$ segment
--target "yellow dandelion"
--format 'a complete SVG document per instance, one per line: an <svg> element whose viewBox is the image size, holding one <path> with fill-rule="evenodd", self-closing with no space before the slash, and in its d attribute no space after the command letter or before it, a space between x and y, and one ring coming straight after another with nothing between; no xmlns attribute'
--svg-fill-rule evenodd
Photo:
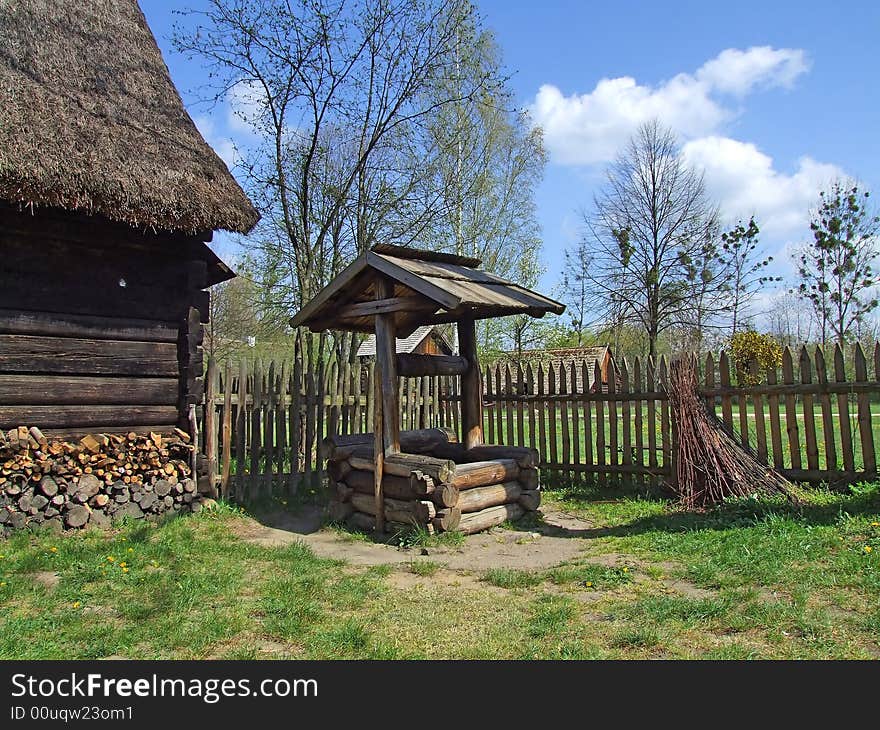
<svg viewBox="0 0 880 730"><path fill-rule="evenodd" d="M129 571L130 570L126 567L122 569L123 574L124 573L128 573Z"/></svg>
<svg viewBox="0 0 880 730"><path fill-rule="evenodd" d="M871 526L878 527L876 526L880 526L880 522L875 521L871 523ZM0 556L1 559L3 557L1 556Z"/></svg>
<svg viewBox="0 0 880 730"><path fill-rule="evenodd" d="M5 587L7 585L6 582L0 582L0 587Z"/></svg>
<svg viewBox="0 0 880 730"><path fill-rule="evenodd" d="M122 562L119 564L121 568L125 568L127 567L127 563L126 562Z"/></svg>
<svg viewBox="0 0 880 730"><path fill-rule="evenodd" d="M111 555L107 556L107 561L112 563L113 562L115 561L115 557Z"/></svg>
<svg viewBox="0 0 880 730"><path fill-rule="evenodd" d="M75 601L73 604L73 608L76 609L80 607L81 606L81 602L79 601Z"/></svg>
<svg viewBox="0 0 880 730"><path fill-rule="evenodd" d="M128 548L128 552L131 553L133 553L134 552L133 548Z"/></svg>
<svg viewBox="0 0 880 730"><path fill-rule="evenodd" d="M867 544L864 548L864 550L867 554L868 553L872 552L872 547L868 545Z"/></svg>
<svg viewBox="0 0 880 730"><path fill-rule="evenodd" d="M585 583L586 587L592 587L593 583L589 581Z"/></svg>
<svg viewBox="0 0 880 730"><path fill-rule="evenodd" d="M50 546L50 551L54 553L57 552L57 547L53 546L51 548Z"/></svg>
<svg viewBox="0 0 880 730"><path fill-rule="evenodd" d="M623 570L624 573L628 572L628 567L624 567Z"/></svg>

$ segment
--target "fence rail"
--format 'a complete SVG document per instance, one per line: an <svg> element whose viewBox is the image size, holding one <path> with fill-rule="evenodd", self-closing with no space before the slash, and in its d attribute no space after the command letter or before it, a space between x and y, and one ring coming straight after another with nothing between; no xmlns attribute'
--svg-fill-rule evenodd
<svg viewBox="0 0 880 730"><path fill-rule="evenodd" d="M603 383L599 363L580 361L495 365L483 369L484 433L488 443L537 447L542 457L542 468L565 479L588 473L601 481L625 479L662 479L671 473L676 428L665 392L670 364L663 356L656 363L650 359L611 361L607 383ZM745 385L724 351L701 358L701 396L705 403L761 460L794 480L814 482L867 479L877 474L875 436L880 427L880 413L871 413L872 403L880 398L880 346L875 346L870 363L859 345L847 362L841 347L835 347L827 362L823 348L784 350L781 366L760 373L753 365ZM319 485L324 475L318 447L325 434L371 431L373 370L371 364L332 364L321 372L307 373L299 360L280 362L209 363L202 431L208 460L224 495L251 498L277 487L295 490L300 484ZM400 378L401 429L443 426L460 432L458 378L446 376Z"/></svg>

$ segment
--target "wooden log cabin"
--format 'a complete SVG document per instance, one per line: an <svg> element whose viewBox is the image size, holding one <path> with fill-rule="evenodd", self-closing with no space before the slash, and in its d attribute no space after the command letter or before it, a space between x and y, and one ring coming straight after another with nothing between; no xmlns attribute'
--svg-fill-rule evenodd
<svg viewBox="0 0 880 730"><path fill-rule="evenodd" d="M347 521L356 528L385 532L387 523L414 524L427 530L477 532L516 518L539 507L537 467L540 455L528 448L483 444L482 392L475 323L478 319L520 314L542 317L549 312L561 314L565 305L482 270L478 259L381 244L360 255L290 321L291 327L307 326L313 331L336 329L375 334L376 352L373 406L373 433L347 436L328 435L324 445L330 462L328 473L335 483L330 518ZM460 376L462 437L442 429L400 432L397 376ZM453 355L398 353L394 344L423 326L456 323L460 353Z"/></svg>
<svg viewBox="0 0 880 730"><path fill-rule="evenodd" d="M0 429L33 424L49 435L69 436L92 432L165 431L177 426L189 429L191 406L202 401L202 336L209 314L209 287L235 275L207 245L216 229L247 233L259 216L226 167L198 132L173 84L155 40L135 0L117 0L108 3L24 0L0 5L0 34L4 46L0 65Z"/></svg>

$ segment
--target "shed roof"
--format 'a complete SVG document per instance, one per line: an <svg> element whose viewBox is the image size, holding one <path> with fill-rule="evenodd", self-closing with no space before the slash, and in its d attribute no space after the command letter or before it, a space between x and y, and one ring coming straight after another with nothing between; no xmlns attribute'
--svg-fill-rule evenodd
<svg viewBox="0 0 880 730"><path fill-rule="evenodd" d="M478 268L480 260L440 253L380 244L360 255L291 319L291 326L307 326L314 331L337 329L370 332L374 329L374 311L370 311L370 304L375 301L374 285L379 277L386 277L393 282L393 295L399 306L394 315L397 332L402 337L406 337L422 325L454 321L467 317L479 319L518 314L540 317L549 312L560 314L565 310L564 304Z"/></svg>
<svg viewBox="0 0 880 730"><path fill-rule="evenodd" d="M452 349L440 330L431 325L424 325L416 329L408 337L402 338L396 338L396 353L410 354L418 347L425 338L432 334L441 339L446 346L446 349L451 353ZM376 352L376 345L375 334L370 334L361 344L357 352L357 357L366 357L375 356Z"/></svg>
<svg viewBox="0 0 880 730"><path fill-rule="evenodd" d="M247 233L260 217L227 168L202 137L184 107L141 10L135 0L18 0L0 2L0 200L15 204L96 213L131 226L192 234L221 229Z"/></svg>

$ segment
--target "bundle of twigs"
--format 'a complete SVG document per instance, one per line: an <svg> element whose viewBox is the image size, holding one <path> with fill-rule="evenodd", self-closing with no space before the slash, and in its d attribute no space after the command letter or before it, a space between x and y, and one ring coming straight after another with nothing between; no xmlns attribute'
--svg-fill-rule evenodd
<svg viewBox="0 0 880 730"><path fill-rule="evenodd" d="M719 503L729 497L746 497L754 495L783 495L793 500L792 486L782 475L758 461L755 455L742 447L720 419L707 409L698 394L698 381L695 359L688 357L671 363L667 392L677 431L675 468L669 485L678 496L683 506L689 509L708 507Z"/></svg>

